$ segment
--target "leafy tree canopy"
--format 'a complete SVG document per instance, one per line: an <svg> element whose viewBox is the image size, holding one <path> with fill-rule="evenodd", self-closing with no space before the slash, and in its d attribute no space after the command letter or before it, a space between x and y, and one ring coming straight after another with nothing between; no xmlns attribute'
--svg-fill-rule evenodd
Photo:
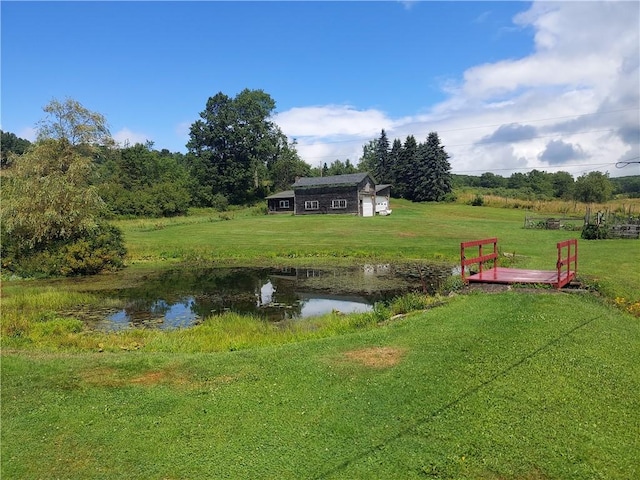
<svg viewBox="0 0 640 480"><path fill-rule="evenodd" d="M63 103L54 99L42 109L48 115L38 123L38 140L51 139L64 140L75 146L80 145L89 145L93 146L104 145L109 145L113 143L105 118L102 114L88 110L77 101L68 97Z"/></svg>
<svg viewBox="0 0 640 480"><path fill-rule="evenodd" d="M30 141L18 137L12 133L0 130L1 137L0 142L1 158L0 167L4 168L11 165L11 155L20 155L26 152L31 145Z"/></svg>
<svg viewBox="0 0 640 480"><path fill-rule="evenodd" d="M79 140L90 142L89 137L68 138L66 130L51 130L52 137L45 136L49 130L42 128L37 143L22 154L15 157L14 163L3 176L1 221L2 259L4 268L22 273L66 274L95 273L101 269L121 266L124 253L124 245L119 231L103 222L101 218L105 211L104 203L90 182L94 166L91 156L87 155L86 144L76 144ZM77 105L79 112L66 112L75 122L88 111L74 101L66 101L67 106ZM91 129L75 125L75 131L87 131ZM61 104L53 100L54 110ZM50 113L51 104L45 107L45 112ZM93 113L90 118L98 118Z"/></svg>
<svg viewBox="0 0 640 480"><path fill-rule="evenodd" d="M598 202L605 202L611 198L613 190L613 185L609 179L608 174L604 174L600 172L595 171L579 177L576 180L574 188L574 195L576 200L582 201L587 203Z"/></svg>
<svg viewBox="0 0 640 480"><path fill-rule="evenodd" d="M196 179L194 197L199 204L210 205L214 196L220 194L230 199L231 203L239 204L258 196L268 180L268 172L287 144L286 137L270 119L276 103L265 91L244 89L234 99L221 92L208 99L205 110L200 113L200 119L191 125L190 133L188 162L192 176Z"/></svg>

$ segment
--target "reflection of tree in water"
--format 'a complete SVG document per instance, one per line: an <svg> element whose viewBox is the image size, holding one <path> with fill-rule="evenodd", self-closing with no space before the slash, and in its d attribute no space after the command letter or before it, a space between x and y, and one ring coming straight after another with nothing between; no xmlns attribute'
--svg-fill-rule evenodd
<svg viewBox="0 0 640 480"><path fill-rule="evenodd" d="M191 323L211 315L231 311L241 314L257 316L273 321L301 317L304 304L316 294L327 300L333 298L336 302L353 300L347 297L359 297L361 302L372 304L378 301L385 301L409 291L427 291L432 293L442 280L451 275L451 267L440 265L407 265L397 266L387 264L341 269L318 269L296 268L271 269L248 268L172 269L149 276L143 284L109 293L128 301L124 313L134 325L145 325L166 321L166 327L172 327L167 315L176 315L184 319L189 316Z"/></svg>

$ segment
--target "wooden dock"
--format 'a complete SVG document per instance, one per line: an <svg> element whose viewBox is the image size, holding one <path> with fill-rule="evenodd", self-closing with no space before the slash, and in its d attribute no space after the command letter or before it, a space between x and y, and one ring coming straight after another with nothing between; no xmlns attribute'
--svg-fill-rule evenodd
<svg viewBox="0 0 640 480"><path fill-rule="evenodd" d="M571 282L575 278L577 271L577 239L572 239L557 243L557 253L556 270L534 270L497 267L498 252L497 245L497 238L487 239L461 243L461 274L464 282L514 284L547 284L559 289ZM465 268L471 265L478 265L478 272L465 275ZM467 250L474 247L478 247L478 255L471 257L467 257ZM487 262L493 263L491 268L484 267ZM485 253L489 247L489 253Z"/></svg>

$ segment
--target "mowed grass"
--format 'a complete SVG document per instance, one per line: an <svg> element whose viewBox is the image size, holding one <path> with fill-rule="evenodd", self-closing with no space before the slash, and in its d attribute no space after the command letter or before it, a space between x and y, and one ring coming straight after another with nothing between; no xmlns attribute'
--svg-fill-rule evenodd
<svg viewBox="0 0 640 480"><path fill-rule="evenodd" d="M640 406L640 326L636 318L606 306L590 295L510 292L498 294L457 296L443 306L386 323L373 330L274 347L206 354L154 354L143 352L63 354L2 352L2 478L128 479L299 478L389 479L450 478L475 479L625 479L638 478Z"/></svg>
<svg viewBox="0 0 640 480"><path fill-rule="evenodd" d="M527 212L515 209L488 207L474 207L457 204L418 204L394 199L392 216L367 218L336 215L315 215L305 216L248 214L249 210L220 214L202 211L190 217L160 220L128 220L117 223L124 230L129 252L129 262L132 266L187 261L191 262L281 265L320 265L374 261L397 262L418 260L439 261L459 264L460 242L498 236L500 252L512 255L502 258L504 266L550 270L556 269L556 243L569 238L579 238L581 231L524 229L524 219ZM579 275L611 297L619 296L629 300L640 301L640 243L634 240L579 241Z"/></svg>
<svg viewBox="0 0 640 480"><path fill-rule="evenodd" d="M639 479L637 453L640 449L640 321L620 307L640 302L640 244L634 240L579 241L579 277L602 294L517 290L502 293L459 295L434 303L443 305L396 319L384 319L332 318L325 327L285 331L244 318L227 328L224 317L211 317L199 328L181 332L133 331L109 336L83 331L80 322L59 313L76 305L98 302L92 291L108 287L109 275L69 282L10 281L3 283L0 462L0 478L133 479L291 478L398 479L426 478L477 479ZM391 217L364 218L340 216L257 216L248 211L218 213L200 211L186 218L120 221L129 249L130 278L144 277L144 268L169 264L317 265L385 261L437 260L457 264L460 241L497 236L500 241L503 264L516 267L554 269L557 241L579 237L580 232L524 230L524 211L459 205L417 205L395 200Z"/></svg>

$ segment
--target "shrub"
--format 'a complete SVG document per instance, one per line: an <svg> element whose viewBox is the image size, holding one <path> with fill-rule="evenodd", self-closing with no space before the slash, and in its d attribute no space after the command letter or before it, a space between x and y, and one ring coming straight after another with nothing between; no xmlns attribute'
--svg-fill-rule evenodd
<svg viewBox="0 0 640 480"><path fill-rule="evenodd" d="M413 311L422 310L427 308L432 304L432 300L427 295L416 293L410 293L394 299L391 303L390 308L392 315L407 313Z"/></svg>
<svg viewBox="0 0 640 480"><path fill-rule="evenodd" d="M229 202L226 196L220 193L216 193L211 200L211 206L218 211L223 212L227 210L229 206Z"/></svg>
<svg viewBox="0 0 640 480"><path fill-rule="evenodd" d="M95 228L82 235L67 241L60 241L50 244L44 249L18 253L14 257L5 260L5 268L19 275L28 277L39 276L51 276L60 275L64 276L87 275L95 274L107 270L115 270L123 267L123 262L126 251L121 231L116 227L105 222L100 222Z"/></svg>
<svg viewBox="0 0 640 480"><path fill-rule="evenodd" d="M484 200L483 196L479 195L474 196L476 197L469 203L473 206L483 206L484 204Z"/></svg>
<svg viewBox="0 0 640 480"><path fill-rule="evenodd" d="M609 229L604 225L587 224L582 228L581 238L586 240L599 239L604 239L609 238Z"/></svg>

